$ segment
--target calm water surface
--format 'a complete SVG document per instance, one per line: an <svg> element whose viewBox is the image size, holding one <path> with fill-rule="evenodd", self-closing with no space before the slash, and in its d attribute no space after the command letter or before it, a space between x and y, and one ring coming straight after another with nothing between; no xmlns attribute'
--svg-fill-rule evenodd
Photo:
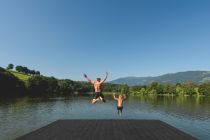
<svg viewBox="0 0 210 140"><path fill-rule="evenodd" d="M90 97L81 97L61 98L41 99L23 98L19 99L7 100L0 99L0 140L9 140L14 139L27 133L37 129L54 121L61 119L156 119L161 120L173 126L202 140L210 140L210 98L208 97L201 98L185 97L153 97L130 97L125 101L124 105L123 116L118 116L116 112L116 103L111 97L107 97L107 103L100 102L95 105L90 104Z"/></svg>

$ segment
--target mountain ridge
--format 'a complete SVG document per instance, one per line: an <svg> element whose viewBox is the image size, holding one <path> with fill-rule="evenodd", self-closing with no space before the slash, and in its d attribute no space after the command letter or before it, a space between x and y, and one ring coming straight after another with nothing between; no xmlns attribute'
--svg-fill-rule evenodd
<svg viewBox="0 0 210 140"><path fill-rule="evenodd" d="M131 76L119 78L115 80L110 81L110 83L115 84L126 84L130 86L141 85L147 85L154 81L156 82L163 83L172 83L170 84L183 83L189 81L194 81L192 82L199 83L206 82L210 81L210 71L204 71L198 70L200 71L187 71L172 73L170 73L158 76L154 76L142 77Z"/></svg>

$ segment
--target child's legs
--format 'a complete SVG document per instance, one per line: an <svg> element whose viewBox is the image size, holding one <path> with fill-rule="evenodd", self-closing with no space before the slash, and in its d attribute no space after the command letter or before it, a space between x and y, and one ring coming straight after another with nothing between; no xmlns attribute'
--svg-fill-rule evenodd
<svg viewBox="0 0 210 140"><path fill-rule="evenodd" d="M119 115L120 112L120 107L117 107L117 111Z"/></svg>
<svg viewBox="0 0 210 140"><path fill-rule="evenodd" d="M118 112L120 112L122 115L123 107L118 107ZM120 113L118 113L118 114L119 114Z"/></svg>
<svg viewBox="0 0 210 140"><path fill-rule="evenodd" d="M123 108L123 106L120 110L120 111L122 115Z"/></svg>

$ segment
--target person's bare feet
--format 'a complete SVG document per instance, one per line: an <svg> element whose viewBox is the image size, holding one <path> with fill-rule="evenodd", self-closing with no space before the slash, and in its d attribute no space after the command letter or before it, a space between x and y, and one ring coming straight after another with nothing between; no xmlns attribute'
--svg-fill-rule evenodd
<svg viewBox="0 0 210 140"><path fill-rule="evenodd" d="M98 98L102 101L104 99L101 97Z"/></svg>
<svg viewBox="0 0 210 140"><path fill-rule="evenodd" d="M100 99L96 98L98 99L93 99L92 102L92 104L94 104Z"/></svg>

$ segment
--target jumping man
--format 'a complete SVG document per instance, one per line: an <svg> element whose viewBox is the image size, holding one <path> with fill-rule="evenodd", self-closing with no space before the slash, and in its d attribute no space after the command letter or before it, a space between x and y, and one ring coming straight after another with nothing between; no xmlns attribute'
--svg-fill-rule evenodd
<svg viewBox="0 0 210 140"><path fill-rule="evenodd" d="M89 78L88 77L85 73L84 76L87 80L89 82L92 84L93 84L95 92L95 95L92 101L92 104L95 104L99 99L103 101L104 102L106 102L102 93L102 89L101 88L103 83L107 80L108 75L107 71L106 74L105 78L101 81L101 78L97 78L96 81L94 81Z"/></svg>

